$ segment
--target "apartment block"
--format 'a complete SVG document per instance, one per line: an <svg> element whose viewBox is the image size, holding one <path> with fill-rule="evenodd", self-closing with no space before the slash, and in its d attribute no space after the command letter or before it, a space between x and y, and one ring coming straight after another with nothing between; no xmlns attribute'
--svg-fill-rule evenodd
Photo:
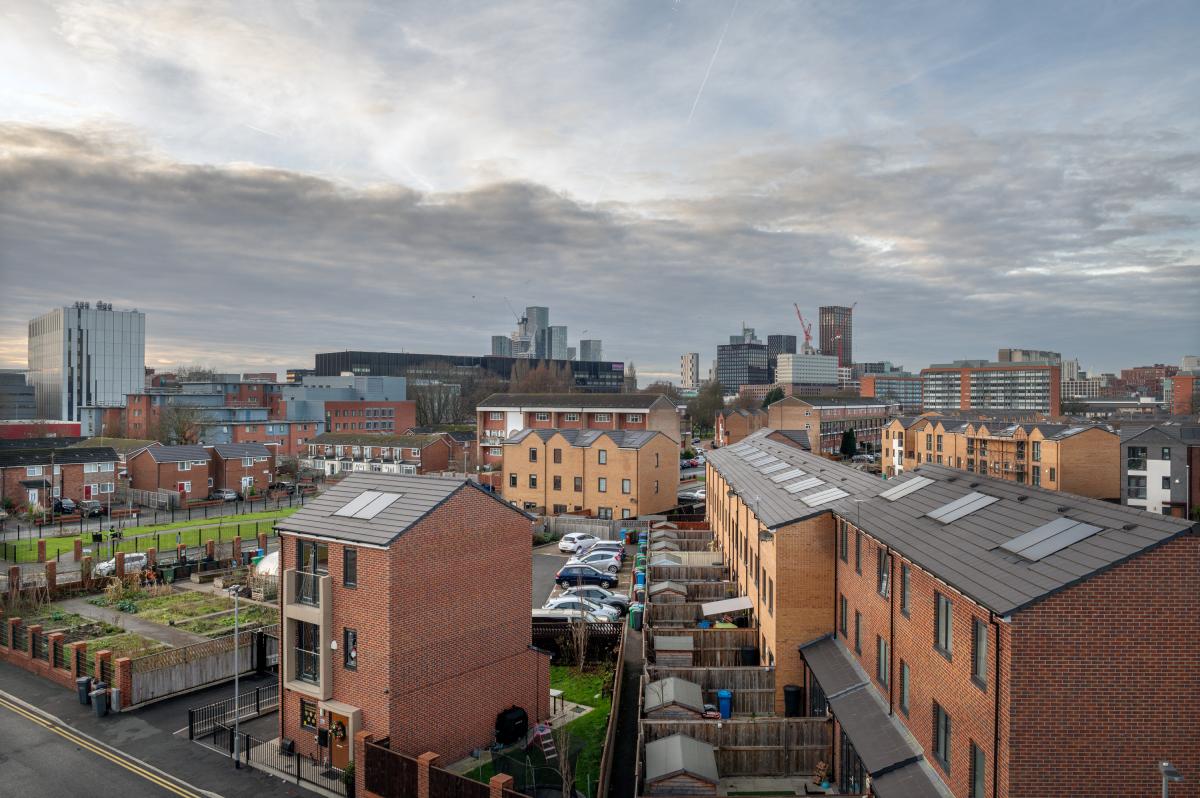
<svg viewBox="0 0 1200 798"><path fill-rule="evenodd" d="M861 397L878 399L899 405L902 412L919 412L923 406L922 378L915 375L883 374L864 374L860 379L859 393Z"/></svg>
<svg viewBox="0 0 1200 798"><path fill-rule="evenodd" d="M717 379L726 393L735 392L743 385L762 385L771 383L767 346L760 342L736 341L732 343L719 345L717 351Z"/></svg>
<svg viewBox="0 0 1200 798"><path fill-rule="evenodd" d="M255 494L264 494L274 478L276 462L273 448L260 443L245 444L219 444L209 447L209 468L213 488L233 490L244 496Z"/></svg>
<svg viewBox="0 0 1200 798"><path fill-rule="evenodd" d="M395 435L342 433L325 433L307 442L307 452L301 458L300 464L330 476L360 472L369 472L404 475L423 475L451 470L454 464L454 442L450 435L442 433Z"/></svg>
<svg viewBox="0 0 1200 798"><path fill-rule="evenodd" d="M492 394L477 406L477 429L480 463L485 466L499 466L503 456L501 448L506 438L524 429L570 429L656 431L663 433L677 444L681 441L679 415L674 403L664 395L656 394L590 395L586 394Z"/></svg>
<svg viewBox="0 0 1200 798"><path fill-rule="evenodd" d="M1120 477L1121 503L1150 512L1187 518L1194 515L1200 493L1200 424L1163 424L1150 426L1128 425L1121 430Z"/></svg>
<svg viewBox="0 0 1200 798"><path fill-rule="evenodd" d="M1192 372L1179 374L1163 379L1163 397L1165 406L1169 414L1176 416L1194 416L1200 412L1200 372Z"/></svg>
<svg viewBox="0 0 1200 798"><path fill-rule="evenodd" d="M969 472L1094 498L1115 501L1120 497L1120 444L1118 434L1106 426L1041 423L1011 423L918 416L893 418L884 430L882 466L886 475L895 476L926 463L932 463Z"/></svg>
<svg viewBox="0 0 1200 798"><path fill-rule="evenodd" d="M839 452L843 434L848 429L853 429L859 450L878 451L882 440L881 433L890 416L898 411L898 406L887 401L861 398L809 397L805 398L793 396L777 401L768 407L767 426L774 429L807 431L815 452L834 455Z"/></svg>
<svg viewBox="0 0 1200 798"><path fill-rule="evenodd" d="M432 749L452 762L492 743L497 714L513 706L524 708L532 725L549 716L549 656L531 646L529 603L531 584L530 517L467 479L355 473L308 502L300 511L276 524L281 538L280 737L294 742L298 754L343 770L354 761L354 737L361 731L389 740L391 749L414 757Z"/></svg>
<svg viewBox="0 0 1200 798"><path fill-rule="evenodd" d="M678 444L663 433L656 431L553 429L524 429L504 441L499 492L506 501L527 511L553 515L574 513L603 518L634 518L663 512L678 505L679 465Z"/></svg>
<svg viewBox="0 0 1200 798"><path fill-rule="evenodd" d="M717 413L714 420L714 447L726 446L734 444L742 440L753 432L766 426L767 420L767 414L765 410L758 409L750 410L726 407Z"/></svg>
<svg viewBox="0 0 1200 798"><path fill-rule="evenodd" d="M853 363L853 306L820 306L818 313L820 354L837 357L839 367L851 367Z"/></svg>
<svg viewBox="0 0 1200 798"><path fill-rule="evenodd" d="M1179 373L1179 367L1163 364L1155 364L1150 366L1139 366L1121 370L1119 379L1124 388L1130 392L1148 396L1162 396L1163 386L1163 381Z"/></svg>
<svg viewBox="0 0 1200 798"><path fill-rule="evenodd" d="M107 502L115 491L117 454L111 447L96 446L83 448L28 448L6 447L0 448L0 505L10 502L16 508L33 507L50 508L56 498L69 498L75 501L91 499Z"/></svg>
<svg viewBox="0 0 1200 798"><path fill-rule="evenodd" d="M1045 350L1040 350L1009 348L1002 348L998 350L997 362L1006 363L1025 363L1029 362L1062 364L1062 353Z"/></svg>
<svg viewBox="0 0 1200 798"><path fill-rule="evenodd" d="M25 374L23 370L0 369L0 420L31 420L37 418L37 411L33 386L27 383Z"/></svg>
<svg viewBox="0 0 1200 798"><path fill-rule="evenodd" d="M785 353L779 355L774 374L774 382L782 384L838 385L837 357L813 353Z"/></svg>
<svg viewBox="0 0 1200 798"><path fill-rule="evenodd" d="M698 389L700 385L699 362L699 353L682 353L680 361L681 387L686 390Z"/></svg>
<svg viewBox="0 0 1200 798"><path fill-rule="evenodd" d="M948 364L933 365L921 371L922 389L922 405L924 410L956 409L981 411L1000 410L1035 411L1052 416L1060 416L1061 382L1061 365L1046 363L994 363L978 360L961 360Z"/></svg>
<svg viewBox="0 0 1200 798"><path fill-rule="evenodd" d="M712 453L708 461L707 516L742 591L753 600L768 662L774 660L778 682L800 686L802 715L831 718L834 740L827 757L838 793L889 798L936 796L971 798L1061 797L1110 794L1116 782L1129 794L1156 794L1160 779L1156 763L1168 759L1186 774L1200 770L1200 729L1185 710L1200 687L1200 635L1191 634L1200 605L1200 573L1192 566L1200 552L1200 526L1104 502L928 464L887 483L774 440L764 429L741 443ZM1200 795L1188 782L1172 785L1172 795ZM1114 712L1114 700L1133 694L1139 699Z"/></svg>

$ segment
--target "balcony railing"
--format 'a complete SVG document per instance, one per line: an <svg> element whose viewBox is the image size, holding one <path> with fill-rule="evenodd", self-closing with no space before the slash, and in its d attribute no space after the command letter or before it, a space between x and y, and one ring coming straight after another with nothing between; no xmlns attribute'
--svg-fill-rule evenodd
<svg viewBox="0 0 1200 798"><path fill-rule="evenodd" d="M294 651L295 655L295 676L296 680L319 685L320 677L320 652L305 650L297 647Z"/></svg>
<svg viewBox="0 0 1200 798"><path fill-rule="evenodd" d="M295 576L295 599L297 603L320 607L320 590L319 590L321 574L301 571L296 571Z"/></svg>
<svg viewBox="0 0 1200 798"><path fill-rule="evenodd" d="M1129 458L1127 461L1127 470L1132 471L1146 471L1146 458Z"/></svg>

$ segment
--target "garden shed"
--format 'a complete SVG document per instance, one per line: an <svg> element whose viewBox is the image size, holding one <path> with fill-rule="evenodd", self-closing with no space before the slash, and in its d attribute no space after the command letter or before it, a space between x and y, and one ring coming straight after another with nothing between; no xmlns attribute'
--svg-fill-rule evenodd
<svg viewBox="0 0 1200 798"><path fill-rule="evenodd" d="M645 794L650 795L698 796L717 796L719 777L713 746L682 734L675 735L648 743L645 747Z"/></svg>
<svg viewBox="0 0 1200 798"><path fill-rule="evenodd" d="M687 595L687 587L679 582L669 581L654 582L649 589L649 595L652 601L656 603L678 603L686 601Z"/></svg>
<svg viewBox="0 0 1200 798"><path fill-rule="evenodd" d="M704 704L701 687L697 684L678 677L670 677L646 683L643 708L646 718L665 719L700 719L703 715Z"/></svg>
<svg viewBox="0 0 1200 798"><path fill-rule="evenodd" d="M667 636L669 635L655 634L654 641L655 663L663 667L692 667L694 658L694 643L692 637L687 635Z"/></svg>

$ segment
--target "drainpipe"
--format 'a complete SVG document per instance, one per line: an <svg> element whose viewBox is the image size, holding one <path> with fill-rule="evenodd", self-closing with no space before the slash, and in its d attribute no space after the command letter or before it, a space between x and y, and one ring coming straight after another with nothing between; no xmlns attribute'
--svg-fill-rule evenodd
<svg viewBox="0 0 1200 798"><path fill-rule="evenodd" d="M999 622L997 623L995 613L989 610L989 621L995 628L995 656L994 703L993 736L993 783L992 792L993 798L998 798L998 769L1000 712L1000 682L1001 658L1000 645L1001 639Z"/></svg>
<svg viewBox="0 0 1200 798"><path fill-rule="evenodd" d="M894 715L894 701L895 679L893 675L894 669L893 664L895 657L894 635L895 619L895 592L896 582L894 578L895 563L892 557L890 547L885 546L884 550L889 566L888 570L889 610L889 630L888 693L888 707L889 715Z"/></svg>
<svg viewBox="0 0 1200 798"><path fill-rule="evenodd" d="M834 593L833 597L834 601L833 608L833 635L836 640L839 628L838 621L838 615L840 608L840 601L838 587L838 564L840 543L841 539L840 524L844 524L845 520L838 518L835 514L835 538L833 550L833 581Z"/></svg>

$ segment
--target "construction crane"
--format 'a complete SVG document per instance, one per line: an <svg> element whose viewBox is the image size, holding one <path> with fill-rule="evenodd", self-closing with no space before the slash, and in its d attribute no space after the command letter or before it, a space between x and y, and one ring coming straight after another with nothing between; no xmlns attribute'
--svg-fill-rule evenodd
<svg viewBox="0 0 1200 798"><path fill-rule="evenodd" d="M793 304L802 329L804 337L804 352L808 353L812 351L812 346L811 342L812 334L812 322L805 323L800 309L797 303Z"/></svg>

